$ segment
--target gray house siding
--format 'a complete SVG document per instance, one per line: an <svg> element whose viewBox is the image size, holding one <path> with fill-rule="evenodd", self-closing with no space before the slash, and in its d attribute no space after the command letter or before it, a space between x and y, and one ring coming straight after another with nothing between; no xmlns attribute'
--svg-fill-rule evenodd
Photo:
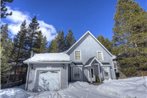
<svg viewBox="0 0 147 98"><path fill-rule="evenodd" d="M98 43L90 36L86 36L85 40L81 42L80 42L78 47L75 47L75 49L69 53L70 57L73 62L83 62L84 65L89 59L90 58L94 56L98 56L96 55L97 53L97 51L103 52L104 60L102 61L107 62L111 62L111 57ZM76 50L80 50L81 52L81 60L80 61L76 61L74 58L74 53Z"/></svg>
<svg viewBox="0 0 147 98"><path fill-rule="evenodd" d="M74 62L82 62L84 67L85 65L85 64L89 59L90 58L95 56L96 58L97 54L98 51L103 53L103 61L101 62L109 62L112 67L113 68L114 68L113 65L114 67L112 60L112 56L98 43L90 34L86 34L88 35L84 36L84 38L79 41L80 42L76 44L72 49L67 52L68 55L70 55L70 59ZM76 50L81 52L81 59L80 61L76 61L75 58L75 52ZM83 80L86 81L88 80L88 70L89 69L85 68L83 70L84 75L83 76ZM112 76L110 77L115 78L115 73L113 71L115 70L111 70ZM103 66L105 66L104 64ZM72 78L73 80L73 77Z"/></svg>
<svg viewBox="0 0 147 98"><path fill-rule="evenodd" d="M61 81L60 79L61 82L60 89L63 89L68 87L68 65L62 64L58 65L60 64L33 64L32 66L31 64L30 71L28 77L27 83L28 82L27 90L32 91L37 91L38 81L39 76L38 75L38 71L44 70L48 70L46 71L51 70L60 70L61 72L60 71L61 79L60 77Z"/></svg>

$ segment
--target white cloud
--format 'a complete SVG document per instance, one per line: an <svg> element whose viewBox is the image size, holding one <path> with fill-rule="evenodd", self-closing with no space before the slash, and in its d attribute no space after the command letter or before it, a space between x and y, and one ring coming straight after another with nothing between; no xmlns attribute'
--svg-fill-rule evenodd
<svg viewBox="0 0 147 98"><path fill-rule="evenodd" d="M53 40L57 34L56 31L56 30L53 25L48 24L41 20L38 21L38 22L40 25L40 30L42 31L43 35L45 35L49 41Z"/></svg>
<svg viewBox="0 0 147 98"><path fill-rule="evenodd" d="M14 10L9 7L8 6L8 11L12 12L11 11L14 13L12 15L7 17L7 19L13 22L14 23L20 23L25 20L28 22L30 22L31 18L32 17L28 17L30 16L18 10Z"/></svg>
<svg viewBox="0 0 147 98"><path fill-rule="evenodd" d="M22 24L19 23L15 24L13 23L8 25L10 26L8 27L11 33L15 35L17 34L20 29L20 25Z"/></svg>
<svg viewBox="0 0 147 98"><path fill-rule="evenodd" d="M8 6L8 10L13 12L13 14L12 15L7 17L7 19L10 23L9 24L9 29L12 34L16 35L18 32L20 28L21 23L22 23L25 19L28 25L31 21L31 17L27 14L21 11L12 9L9 7ZM40 25L40 29L42 32L45 37L46 35L47 40L50 41L55 38L56 34L57 36L56 30L54 26L46 23L42 20L38 20L38 22Z"/></svg>

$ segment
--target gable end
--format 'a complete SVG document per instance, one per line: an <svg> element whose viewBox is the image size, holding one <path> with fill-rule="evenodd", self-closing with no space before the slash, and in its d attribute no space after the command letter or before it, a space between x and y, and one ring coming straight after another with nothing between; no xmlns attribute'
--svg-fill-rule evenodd
<svg viewBox="0 0 147 98"><path fill-rule="evenodd" d="M102 48L112 57L114 56L110 53L112 52L109 52L107 48L105 48L105 46L95 38L93 34L89 31L87 31L83 36L70 47L66 52L68 54L77 44L78 46L78 43L82 41L87 35L90 35Z"/></svg>

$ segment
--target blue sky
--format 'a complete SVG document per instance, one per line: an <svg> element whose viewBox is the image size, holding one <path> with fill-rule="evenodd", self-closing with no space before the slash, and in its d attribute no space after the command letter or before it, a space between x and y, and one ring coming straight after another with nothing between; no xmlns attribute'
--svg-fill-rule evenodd
<svg viewBox="0 0 147 98"><path fill-rule="evenodd" d="M30 22L31 18L35 15L37 16L40 21L43 32L44 30L44 35L47 36L49 41L53 39L55 36L57 31L62 30L66 33L70 29L72 30L76 38L77 39L83 35L87 30L91 31L95 36L102 35L107 38L112 39L113 32L112 27L113 29L114 22L113 18L115 14L115 11L117 0L14 0L12 4L7 4L10 8L10 10L14 11L14 14L12 18L8 17L8 22L11 23L11 22L14 24L10 25L10 26L12 30L10 31L14 32L13 34L17 33L18 28L15 29L15 27L19 27L20 23L24 19L29 20L28 23ZM136 0L142 8L144 8L147 12L147 0Z"/></svg>

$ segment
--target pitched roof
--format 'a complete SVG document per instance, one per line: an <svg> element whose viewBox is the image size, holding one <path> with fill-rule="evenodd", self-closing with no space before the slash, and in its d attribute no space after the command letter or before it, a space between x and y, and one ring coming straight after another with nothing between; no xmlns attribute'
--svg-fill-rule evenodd
<svg viewBox="0 0 147 98"><path fill-rule="evenodd" d="M85 67L91 66L91 65L95 59L101 66L103 65L102 62L101 62L95 57L90 58L87 62L86 61Z"/></svg>
<svg viewBox="0 0 147 98"><path fill-rule="evenodd" d="M32 57L24 61L24 63L39 63L44 62L42 63L56 62L70 62L70 58L69 55L68 55L65 53L39 53L41 54L36 54Z"/></svg>
<svg viewBox="0 0 147 98"><path fill-rule="evenodd" d="M104 47L101 42L98 41L90 31L88 31L76 42L66 51L64 52L67 53L77 45L80 41L84 39L85 36L89 35L102 47L110 56L114 57L115 56L111 54L111 51L110 53L106 47L105 49L105 45Z"/></svg>
<svg viewBox="0 0 147 98"><path fill-rule="evenodd" d="M89 65L95 57L91 57L85 64L85 65Z"/></svg>
<svg viewBox="0 0 147 98"><path fill-rule="evenodd" d="M95 56L90 58L89 58L87 62L86 61L85 65L89 65L94 59L98 61L96 57ZM109 62L105 62L99 61L100 62L104 65L109 65L110 63Z"/></svg>

